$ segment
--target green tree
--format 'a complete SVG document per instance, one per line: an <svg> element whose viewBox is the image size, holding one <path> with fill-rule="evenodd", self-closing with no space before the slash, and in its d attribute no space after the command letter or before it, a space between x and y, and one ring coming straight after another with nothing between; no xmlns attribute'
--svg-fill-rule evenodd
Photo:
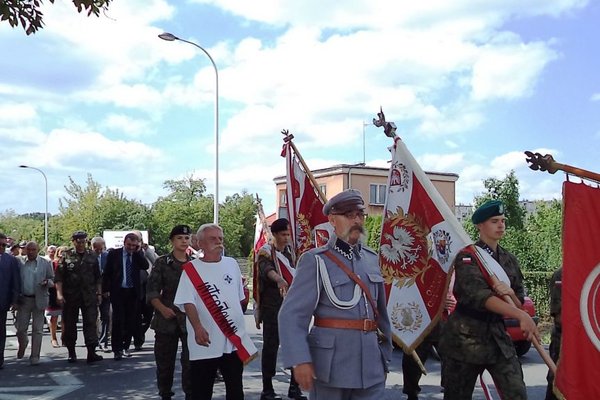
<svg viewBox="0 0 600 400"><path fill-rule="evenodd" d="M41 220L33 215L17 215L14 210L7 210L6 212L0 213L0 231L8 236L12 237L15 241L30 240L34 240L43 247L44 239L44 222L43 213Z"/></svg>
<svg viewBox="0 0 600 400"><path fill-rule="evenodd" d="M67 195L59 201L60 216L52 221L54 226L51 237L58 243L69 243L72 232L79 230L85 230L89 236L101 235L104 230L114 230L147 229L151 221L149 209L138 201L128 199L117 190L112 190L108 188L104 188L88 174L85 187L78 184L69 176L69 184L65 188Z"/></svg>
<svg viewBox="0 0 600 400"><path fill-rule="evenodd" d="M213 218L213 198L204 195L206 188L203 179L196 179L190 176L180 180L168 180L163 183L163 187L169 190L169 194L158 199L151 207L151 228L153 235L153 242L159 252L167 252L169 248L169 233L174 226L180 224L185 224L190 226L194 232L201 224L212 222Z"/></svg>
<svg viewBox="0 0 600 400"><path fill-rule="evenodd" d="M7 21L12 27L16 27L20 23L27 35L34 33L43 28L44 23L43 19L44 15L40 10L43 0L0 0L0 21ZM88 16L92 15L99 16L101 11L107 11L112 0L72 0L72 1L78 12L86 11ZM56 0L48 0L53 4Z"/></svg>
<svg viewBox="0 0 600 400"><path fill-rule="evenodd" d="M527 239L531 241L532 245L530 249L533 255L528 269L534 271L542 271L551 272L562 265L562 202L557 200L553 200L550 202L536 202L536 211L527 217L526 227Z"/></svg>
<svg viewBox="0 0 600 400"><path fill-rule="evenodd" d="M219 222L224 232L224 237L226 254L233 257L244 257L250 253L253 247L254 235L254 226L256 221L257 205L253 196L244 191L241 195L237 193L231 196L227 196L223 204L220 208L219 217Z"/></svg>
<svg viewBox="0 0 600 400"><path fill-rule="evenodd" d="M474 207L476 208L488 200L495 199L501 200L504 204L505 208L505 214L507 221L507 226L522 230L524 227L525 209L519 203L519 182L512 169L504 179L488 178L483 181L484 186L487 191L475 198Z"/></svg>

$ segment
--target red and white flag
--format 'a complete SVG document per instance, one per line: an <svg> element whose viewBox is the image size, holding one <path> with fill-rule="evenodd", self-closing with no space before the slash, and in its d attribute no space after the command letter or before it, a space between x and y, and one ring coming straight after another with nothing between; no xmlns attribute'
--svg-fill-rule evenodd
<svg viewBox="0 0 600 400"><path fill-rule="evenodd" d="M281 155L286 158L286 171L287 175L286 190L286 205L291 228L292 243L297 256L310 249L326 244L333 230L322 210L324 203L319 197L316 190L307 174L302 168L289 141L284 144Z"/></svg>
<svg viewBox="0 0 600 400"><path fill-rule="evenodd" d="M439 193L400 139L395 137L395 143L392 149L393 157L388 180L388 185L380 243L380 267L386 283L387 308L391 323L394 340L408 353L412 352L435 325L443 309L450 277L449 273L457 253L472 242Z"/></svg>
<svg viewBox="0 0 600 400"><path fill-rule="evenodd" d="M252 295L256 306L259 302L259 294L260 290L259 283L259 274L257 260L258 262L258 255L259 251L268 241L268 227L264 226L263 222L265 218L262 210L262 206L259 202L259 209L256 218L253 252L253 293Z"/></svg>
<svg viewBox="0 0 600 400"><path fill-rule="evenodd" d="M555 387L567 400L600 399L600 323L600 247L597 242L600 237L600 189L590 187L583 183L564 182L563 187L563 265L562 288L562 338L560 356L555 381Z"/></svg>

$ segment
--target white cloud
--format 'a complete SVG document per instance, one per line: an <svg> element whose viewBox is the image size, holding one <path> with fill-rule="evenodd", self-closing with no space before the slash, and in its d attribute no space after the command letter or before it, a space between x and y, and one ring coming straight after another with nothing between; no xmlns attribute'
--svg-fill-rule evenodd
<svg viewBox="0 0 600 400"><path fill-rule="evenodd" d="M16 126L25 123L29 124L37 119L38 115L35 107L31 104L26 104L24 103L18 104L0 103L0 124L3 126Z"/></svg>
<svg viewBox="0 0 600 400"><path fill-rule="evenodd" d="M132 137L137 137L150 134L154 131L150 126L147 120L136 119L123 114L111 114L106 117L103 125L110 129L122 132Z"/></svg>
<svg viewBox="0 0 600 400"><path fill-rule="evenodd" d="M595 93L591 96L590 100L593 101L600 101L600 93Z"/></svg>

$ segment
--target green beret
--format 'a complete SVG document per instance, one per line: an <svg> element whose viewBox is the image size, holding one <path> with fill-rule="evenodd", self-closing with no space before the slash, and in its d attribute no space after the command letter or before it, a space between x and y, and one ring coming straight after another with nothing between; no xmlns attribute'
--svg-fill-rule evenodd
<svg viewBox="0 0 600 400"><path fill-rule="evenodd" d="M477 225L478 224L484 222L490 218L496 216L504 215L505 210L504 205L501 201L497 200L489 200L484 203L476 209L471 218L473 224Z"/></svg>

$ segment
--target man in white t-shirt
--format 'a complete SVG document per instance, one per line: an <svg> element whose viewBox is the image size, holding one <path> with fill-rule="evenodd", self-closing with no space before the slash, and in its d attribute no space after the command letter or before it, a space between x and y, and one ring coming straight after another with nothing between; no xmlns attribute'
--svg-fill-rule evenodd
<svg viewBox="0 0 600 400"><path fill-rule="evenodd" d="M187 337L189 351L192 387L192 399L211 399L217 368L221 371L225 383L228 399L240 400L244 398L242 381L243 365L239 352L254 354L256 350L245 333L244 328L244 318L240 302L245 299L239 264L232 258L223 256L223 232L221 227L215 224L204 224L198 229L197 236L200 248L203 252L204 258L192 260L193 271L197 272L196 278L184 267L174 301L175 305L186 313ZM246 338L237 346L232 343L231 338ZM233 336L225 336L223 325L229 328ZM199 286L205 289L203 298ZM216 322L221 316L221 324Z"/></svg>

